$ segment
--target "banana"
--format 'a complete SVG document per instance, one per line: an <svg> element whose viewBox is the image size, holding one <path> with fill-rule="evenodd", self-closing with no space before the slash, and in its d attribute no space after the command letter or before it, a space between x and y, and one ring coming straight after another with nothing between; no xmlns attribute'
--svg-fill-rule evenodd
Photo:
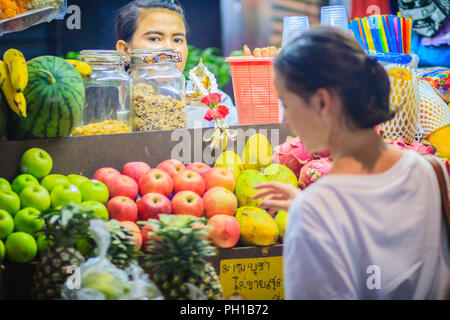
<svg viewBox="0 0 450 320"><path fill-rule="evenodd" d="M75 68L80 74L84 80L88 79L92 74L92 69L90 65L84 62L78 60L66 59L65 61L75 67Z"/></svg>
<svg viewBox="0 0 450 320"><path fill-rule="evenodd" d="M27 63L23 54L19 50L13 49L8 49L4 54L3 59L7 66L11 77L11 83L13 87L18 93L24 91L28 83L28 70Z"/></svg>
<svg viewBox="0 0 450 320"><path fill-rule="evenodd" d="M26 108L27 108L25 96L22 92L18 92L12 85L10 75L6 63L0 59L0 86L11 109L14 112L21 117L26 118Z"/></svg>

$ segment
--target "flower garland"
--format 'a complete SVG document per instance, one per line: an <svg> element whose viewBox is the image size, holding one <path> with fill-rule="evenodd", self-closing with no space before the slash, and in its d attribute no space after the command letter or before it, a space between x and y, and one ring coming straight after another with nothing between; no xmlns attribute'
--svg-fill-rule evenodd
<svg viewBox="0 0 450 320"><path fill-rule="evenodd" d="M227 145L228 139L235 141L237 137L237 133L236 130L230 129L228 125L225 120L225 118L229 113L229 108L224 105L219 105L222 101L222 95L217 93L212 93L205 96L200 102L210 107L209 108L204 117L205 121L213 122L215 128L214 132L210 138L203 139L207 142L212 142L209 146L211 148L219 149L221 142L223 150L225 150Z"/></svg>

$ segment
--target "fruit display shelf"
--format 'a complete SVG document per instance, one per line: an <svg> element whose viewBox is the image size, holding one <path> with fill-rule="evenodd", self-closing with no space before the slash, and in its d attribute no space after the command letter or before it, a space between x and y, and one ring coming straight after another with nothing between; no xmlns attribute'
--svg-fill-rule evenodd
<svg viewBox="0 0 450 320"><path fill-rule="evenodd" d="M34 148L42 148L52 155L54 167L52 171L63 175L76 174L92 177L97 169L103 167L121 168L125 163L132 161L143 161L154 167L163 160L182 157L188 163L203 161L212 166L222 150L215 152L209 150L204 138L211 136L212 130L191 129L187 130L166 131L99 136L78 137L25 141L0 141L0 177L11 180L18 174L20 158L27 149ZM266 247L243 247L237 246L231 249L219 249L217 255L209 259L220 278L226 299L249 299L260 300L283 299L282 270L282 244ZM31 299L31 285L36 263L27 264L8 264L0 269L0 299L13 300L24 300ZM265 124L233 127L238 133L238 141L230 142L226 149L235 151L239 154L244 150L246 140L256 133L263 133L274 146L282 143L291 133L279 124Z"/></svg>

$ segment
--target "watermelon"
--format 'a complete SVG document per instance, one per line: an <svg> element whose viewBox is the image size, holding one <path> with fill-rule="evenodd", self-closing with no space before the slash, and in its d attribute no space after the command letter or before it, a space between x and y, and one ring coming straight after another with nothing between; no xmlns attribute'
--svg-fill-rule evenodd
<svg viewBox="0 0 450 320"><path fill-rule="evenodd" d="M69 136L75 127L79 125L82 121L83 112L85 100L85 91L83 79L77 70L63 59L58 57L50 56L43 56L28 61L29 82L24 92L27 103L27 118L21 118L10 111L11 127L10 134L12 139L19 140L52 138Z"/></svg>

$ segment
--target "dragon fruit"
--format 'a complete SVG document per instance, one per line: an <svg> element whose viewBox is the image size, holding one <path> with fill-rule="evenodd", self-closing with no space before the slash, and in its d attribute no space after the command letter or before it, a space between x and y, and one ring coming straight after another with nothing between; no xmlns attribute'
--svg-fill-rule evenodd
<svg viewBox="0 0 450 320"><path fill-rule="evenodd" d="M422 155L435 155L436 153L436 148L431 144L429 142L423 141L422 142L414 141L410 144L409 145L404 141L400 138L394 138L396 139L388 138L384 140L390 144L395 146L403 150L412 150L417 152Z"/></svg>
<svg viewBox="0 0 450 320"><path fill-rule="evenodd" d="M410 150L416 151L422 155L435 155L436 153L436 148L431 144L425 141L421 142L415 141L409 145L408 148Z"/></svg>
<svg viewBox="0 0 450 320"><path fill-rule="evenodd" d="M286 142L274 148L275 152L272 160L275 163L286 165L291 171L293 171L298 179L300 175L300 171L305 164L316 159L326 159L331 160L331 156L328 150L320 152L314 154L309 152L306 147L301 141L299 137L287 137Z"/></svg>
<svg viewBox="0 0 450 320"><path fill-rule="evenodd" d="M315 182L320 178L328 174L332 168L333 162L327 159L320 159L318 160L314 160L308 163L301 168L300 176L299 181L299 185L301 189L304 189L310 185Z"/></svg>
<svg viewBox="0 0 450 320"><path fill-rule="evenodd" d="M304 144L301 142L299 137L293 138L289 136L286 140L286 142L274 148L275 152L272 161L276 163L282 164L286 166L292 171L293 171L297 178L299 177L301 168L307 163L315 159L312 153L308 152Z"/></svg>

